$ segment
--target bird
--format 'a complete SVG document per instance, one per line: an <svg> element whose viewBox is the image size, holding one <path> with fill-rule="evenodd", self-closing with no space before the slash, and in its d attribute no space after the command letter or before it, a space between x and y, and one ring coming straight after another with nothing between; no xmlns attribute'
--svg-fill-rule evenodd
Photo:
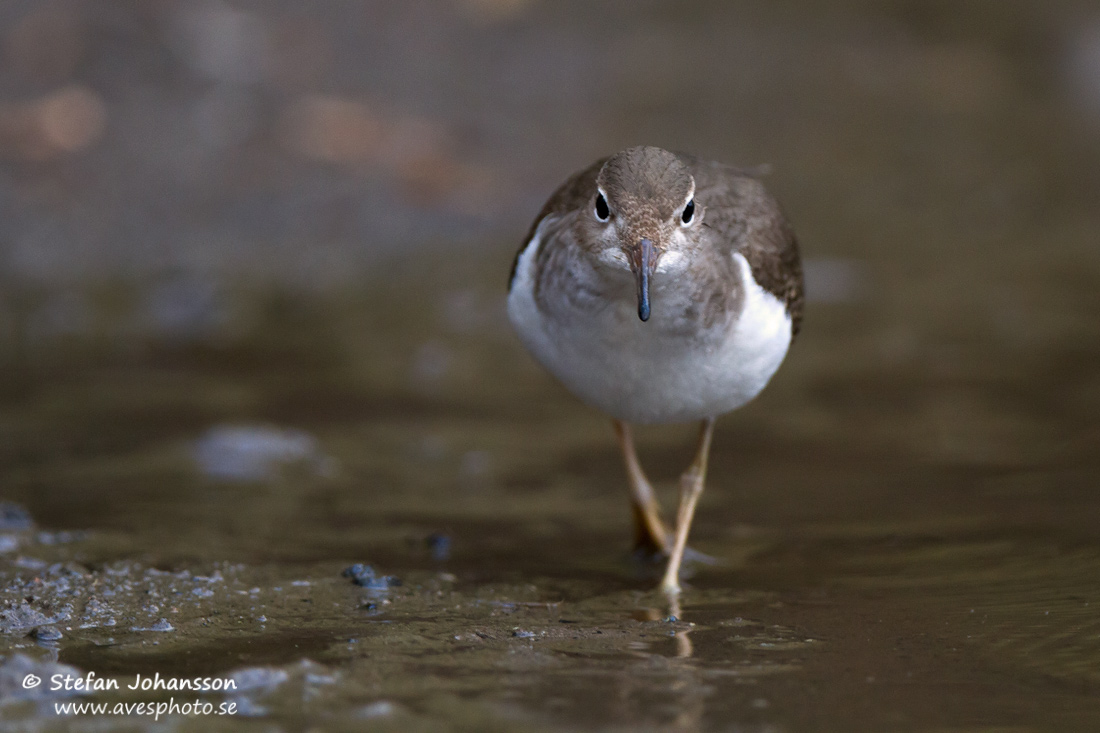
<svg viewBox="0 0 1100 733"><path fill-rule="evenodd" d="M610 416L628 478L637 547L668 557L659 589L676 598L681 593L680 571L695 510L704 486L716 418L746 404L761 392L778 369L800 329L803 307L803 278L798 242L778 202L767 192L757 172L651 146L637 146L609 155L571 176L553 193L533 222L512 264L506 312L521 342L544 368L582 401ZM700 426L693 461L679 479L679 506L672 527L666 526L654 491L643 470L634 445L633 425L695 422Z"/></svg>

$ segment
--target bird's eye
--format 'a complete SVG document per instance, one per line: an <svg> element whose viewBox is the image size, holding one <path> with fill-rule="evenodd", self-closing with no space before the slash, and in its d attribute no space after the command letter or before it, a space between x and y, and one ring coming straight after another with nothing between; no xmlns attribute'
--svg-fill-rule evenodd
<svg viewBox="0 0 1100 733"><path fill-rule="evenodd" d="M607 222L610 216L610 211L607 202L602 193L598 193L595 203L595 215L598 220L602 222Z"/></svg>
<svg viewBox="0 0 1100 733"><path fill-rule="evenodd" d="M682 213L681 220L684 225L690 224L693 219L695 210L694 199L691 199L686 205Z"/></svg>

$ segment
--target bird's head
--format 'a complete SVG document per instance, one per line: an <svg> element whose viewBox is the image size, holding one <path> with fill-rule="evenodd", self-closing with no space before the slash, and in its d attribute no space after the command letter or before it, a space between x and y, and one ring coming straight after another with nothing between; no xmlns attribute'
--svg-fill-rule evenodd
<svg viewBox="0 0 1100 733"><path fill-rule="evenodd" d="M585 213L594 253L604 265L616 268L629 269L636 282L639 319L647 321L650 315L650 285L661 263L661 271L672 271L685 264L692 248L693 231L702 220L703 210L695 201L695 181L684 163L672 153L656 147L633 147L618 153L606 161L596 178L596 190Z"/></svg>

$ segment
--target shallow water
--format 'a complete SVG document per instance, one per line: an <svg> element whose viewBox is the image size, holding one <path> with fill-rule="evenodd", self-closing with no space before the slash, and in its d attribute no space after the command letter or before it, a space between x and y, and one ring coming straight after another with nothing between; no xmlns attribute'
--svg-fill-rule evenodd
<svg viewBox="0 0 1100 733"><path fill-rule="evenodd" d="M425 299L399 276L354 296L324 299L298 326L219 349L155 346L133 353L83 345L75 371L67 354L38 354L42 369L16 372L24 391L7 401L4 466L7 497L28 506L40 529L79 531L71 537L12 530L18 548L5 553L5 608L23 601L47 616L70 604L58 641L38 643L13 626L4 650L110 676L260 674L277 680L230 697L260 725L313 721L329 729L356 728L364 717L383 728L732 730L1071 730L1100 724L1100 610L1097 466L1086 400L1097 396L1094 354L1079 346L1057 356L1060 369L1078 380L1051 381L1047 360L1014 359L983 339L954 351L949 373L936 378L930 355L893 365L838 367L876 336L874 302L820 308L771 388L756 403L721 421L692 544L717 562L694 565L678 614L653 589L658 570L631 559L625 483L608 424L572 400L529 362L508 333L492 274L506 268L508 251L454 263L477 328L452 323L454 296ZM209 424L290 427L312 437L317 456L297 448L260 481L204 477L198 447ZM642 458L672 501L672 480L690 456L690 427L642 431ZM403 582L378 591L356 586L340 572L356 561ZM25 701L0 708L8 721L51 720L50 702ZM237 719L176 719L187 730L241 725ZM89 700L164 698L166 693L96 693ZM79 730L94 723L76 716L64 725ZM399 311L410 329L385 325ZM150 629L163 617L172 631L132 630ZM363 356L382 348L390 359Z"/></svg>
<svg viewBox="0 0 1100 733"><path fill-rule="evenodd" d="M0 10L11 65L0 67L0 280L0 499L16 503L0 512L0 727L30 730L288 730L1055 731L1100 729L1100 287L1099 17L1088 3L764 3L636 4L589 18L590 3L478 2L416 4L349 20L344 9L299 18L297 6L158 5L140 13L111 7L34 16L30 2ZM767 182L787 207L803 245L810 294L803 331L777 377L757 401L720 421L691 546L716 562L692 564L679 609L653 591L661 570L633 559L625 477L607 420L575 402L524 354L504 319L504 283L517 241L554 183L595 156L643 140L743 164L773 163ZM229 677L238 689L198 697L234 707L234 716L58 716L55 702L163 702L179 693L115 690L84 695L22 687L27 674L91 674L128 683L137 675ZM48 113L59 84L84 84L76 105L107 115L79 152L35 148L3 126ZM670 511L676 476L690 459L693 427L641 430L640 453ZM207 58L201 42L246 42L265 30L284 41L266 72L244 48ZM431 153L406 169L373 139L380 129L411 129L392 145ZM339 138L303 149L309 120ZM357 585L343 570L369 563L376 588ZM70 44L84 64L38 55ZM324 127L325 109L350 126Z"/></svg>

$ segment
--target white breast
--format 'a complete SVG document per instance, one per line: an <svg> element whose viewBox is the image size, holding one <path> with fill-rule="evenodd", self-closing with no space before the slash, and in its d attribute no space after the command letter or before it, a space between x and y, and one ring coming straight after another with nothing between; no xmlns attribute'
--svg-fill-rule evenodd
<svg viewBox="0 0 1100 733"><path fill-rule="evenodd" d="M719 415L746 404L762 390L784 359L791 340L791 320L782 302L755 283L747 260L740 254L733 255L740 272L744 290L743 307L739 316L721 327L722 331L701 336L674 329L661 329L657 321L661 316L656 298L652 319L645 324L637 318L636 303L628 301L595 311L583 312L564 310L544 313L535 301L535 269L544 226L538 226L535 236L520 256L508 301L508 314L520 338L537 360L583 401L619 419L635 423L685 422Z"/></svg>

